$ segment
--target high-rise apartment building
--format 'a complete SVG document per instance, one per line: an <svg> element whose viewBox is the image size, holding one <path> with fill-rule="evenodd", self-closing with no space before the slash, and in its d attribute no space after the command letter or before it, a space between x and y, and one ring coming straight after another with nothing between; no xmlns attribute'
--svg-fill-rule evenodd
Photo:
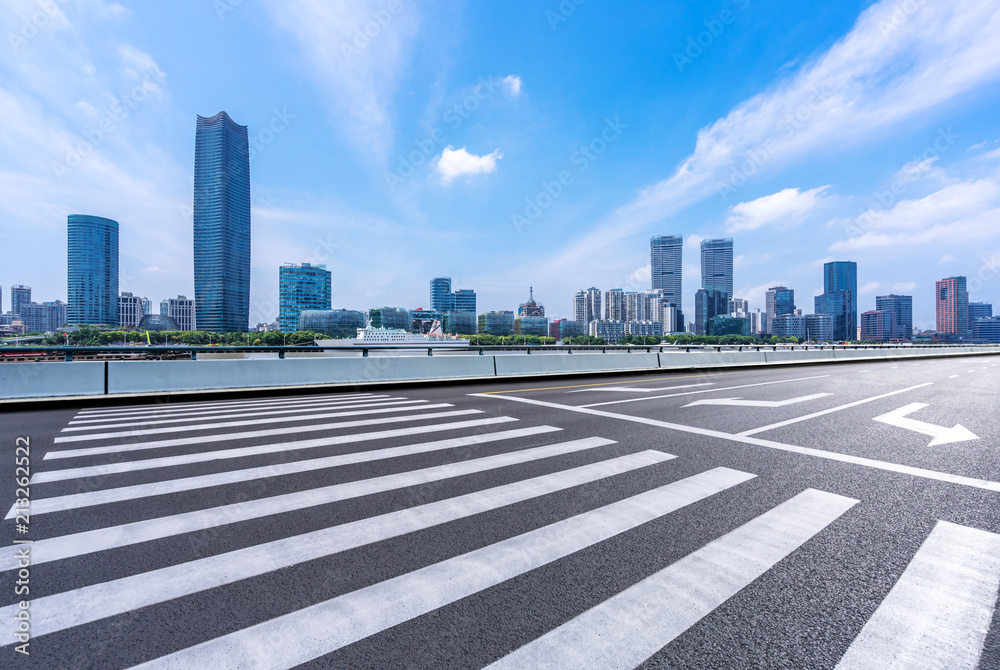
<svg viewBox="0 0 1000 670"><path fill-rule="evenodd" d="M766 325L766 332L770 334L774 334L773 326L776 318L788 314L794 314L795 310L794 290L788 288L783 286L776 286L768 289L766 293L765 305Z"/></svg>
<svg viewBox="0 0 1000 670"><path fill-rule="evenodd" d="M181 331L193 331L197 329L195 301L179 294L176 298L171 298L161 301L160 306L160 314L169 317L175 321Z"/></svg>
<svg viewBox="0 0 1000 670"><path fill-rule="evenodd" d="M858 318L857 303L857 263L849 261L835 261L824 264L824 293L815 298L815 313L832 315L835 319L834 332L834 339L838 341L848 341L857 339Z"/></svg>
<svg viewBox="0 0 1000 670"><path fill-rule="evenodd" d="M104 324L113 326L118 324L119 234L119 223L113 220L95 216L74 214L68 216L67 234L68 240L67 270L68 288L67 320L71 324Z"/></svg>
<svg viewBox="0 0 1000 670"><path fill-rule="evenodd" d="M749 301L746 299L734 298L730 298L728 302L728 312L732 315L746 315L749 311Z"/></svg>
<svg viewBox="0 0 1000 670"><path fill-rule="evenodd" d="M143 308L143 298L134 295L130 292L122 292L119 296L119 326L125 328L133 328L137 327L146 313Z"/></svg>
<svg viewBox="0 0 1000 670"><path fill-rule="evenodd" d="M702 288L709 291L719 291L725 294L727 303L733 296L733 238L703 240L701 244L701 264Z"/></svg>
<svg viewBox="0 0 1000 670"><path fill-rule="evenodd" d="M889 339L893 341L909 341L912 337L912 323L913 319L912 296L897 295L893 294L885 296L876 296L876 311L884 311L890 313L890 328Z"/></svg>
<svg viewBox="0 0 1000 670"><path fill-rule="evenodd" d="M326 265L314 265L307 262L300 265L286 264L279 267L279 313L278 317L279 329L283 332L297 332L299 313L304 310L330 310L332 305L332 273L326 269Z"/></svg>
<svg viewBox="0 0 1000 670"><path fill-rule="evenodd" d="M40 303L29 302L21 305L20 319L23 323L25 333L39 333L54 332L59 328L66 324L67 305L60 301Z"/></svg>
<svg viewBox="0 0 1000 670"><path fill-rule="evenodd" d="M20 315L20 306L31 302L31 287L23 285L14 285L10 287L11 297L11 312L16 317Z"/></svg>
<svg viewBox="0 0 1000 670"><path fill-rule="evenodd" d="M937 331L940 336L953 339L961 339L967 335L969 322L968 311L968 303L967 280L965 276L954 276L936 282L936 315Z"/></svg>
<svg viewBox="0 0 1000 670"><path fill-rule="evenodd" d="M220 332L236 332L248 330L249 321L251 215L248 130L246 126L237 125L224 111L212 117L197 117L195 151L193 224L195 305L197 312L196 322L199 329Z"/></svg>
<svg viewBox="0 0 1000 670"><path fill-rule="evenodd" d="M614 288L605 292L604 297L604 319L612 321L625 321L625 303L624 290L620 288Z"/></svg>
<svg viewBox="0 0 1000 670"><path fill-rule="evenodd" d="M583 325L584 329L590 321L600 319L602 313L601 309L602 305L601 291L594 287L585 290L581 290L576 293L574 297L574 321Z"/></svg>
<svg viewBox="0 0 1000 670"><path fill-rule="evenodd" d="M651 266L651 289L662 291L662 296L675 305L680 307L682 303L682 270L683 240L682 236L653 236L650 242Z"/></svg>

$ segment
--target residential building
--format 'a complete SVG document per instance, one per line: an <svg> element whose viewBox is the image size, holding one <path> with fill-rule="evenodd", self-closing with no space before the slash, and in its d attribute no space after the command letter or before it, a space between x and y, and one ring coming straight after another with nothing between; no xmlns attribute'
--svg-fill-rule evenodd
<svg viewBox="0 0 1000 670"><path fill-rule="evenodd" d="M709 291L718 291L724 293L726 304L733 295L733 238L703 240L701 244L701 266L702 288ZM724 311L728 304L723 307Z"/></svg>
<svg viewBox="0 0 1000 670"><path fill-rule="evenodd" d="M968 312L968 302L967 281L965 276L954 276L936 282L936 317L938 338L944 340L952 340L963 339L967 334L969 321Z"/></svg>
<svg viewBox="0 0 1000 670"><path fill-rule="evenodd" d="M766 293L765 306L766 322L765 333L774 334L773 325L774 321L777 317L789 314L794 314L795 310L794 290L788 288L783 286L776 286L768 289Z"/></svg>
<svg viewBox="0 0 1000 670"><path fill-rule="evenodd" d="M24 326L23 333L41 333L54 332L66 324L67 314L67 304L59 301L40 303L29 302L20 306L20 319Z"/></svg>
<svg viewBox="0 0 1000 670"><path fill-rule="evenodd" d="M453 307L452 283L450 277L436 277L430 280L430 309L434 311L443 312L452 311Z"/></svg>
<svg viewBox="0 0 1000 670"><path fill-rule="evenodd" d="M516 317L514 324L514 334L547 336L549 323L547 317L539 315L529 316Z"/></svg>
<svg viewBox="0 0 1000 670"><path fill-rule="evenodd" d="M620 288L614 288L605 292L604 297L604 319L614 321L625 321L625 305L624 290Z"/></svg>
<svg viewBox="0 0 1000 670"><path fill-rule="evenodd" d="M199 330L219 332L243 332L249 328L250 263L251 245L251 207L248 128L237 124L223 111L211 117L197 117L195 147L193 229L195 321Z"/></svg>
<svg viewBox="0 0 1000 670"><path fill-rule="evenodd" d="M708 335L709 322L717 316L726 315L728 299L724 291L707 289L703 288L696 292L695 299L695 333L699 335Z"/></svg>
<svg viewBox="0 0 1000 670"><path fill-rule="evenodd" d="M748 317L738 317L726 314L720 314L709 319L707 326L707 334L713 336L738 335L747 337L750 333L750 322Z"/></svg>
<svg viewBox="0 0 1000 670"><path fill-rule="evenodd" d="M811 314L805 316L805 339L809 341L822 342L830 342L834 341L835 318L831 315L825 314Z"/></svg>
<svg viewBox="0 0 1000 670"><path fill-rule="evenodd" d="M279 267L279 312L278 316L279 328L284 332L296 332L298 327L298 315L303 310L330 310L332 305L332 273L326 269L326 265L314 265L307 262L300 265L286 264Z"/></svg>
<svg viewBox="0 0 1000 670"><path fill-rule="evenodd" d="M594 320L601 318L602 310L602 304L601 291L594 287L585 290L581 290L576 293L574 297L574 320L579 323L586 324Z"/></svg>
<svg viewBox="0 0 1000 670"><path fill-rule="evenodd" d="M647 320L630 320L625 322L624 327L624 333L626 336L659 337L663 336L662 325L659 321Z"/></svg>
<svg viewBox="0 0 1000 670"><path fill-rule="evenodd" d="M651 320L651 300L652 296L646 292L624 292L624 312L626 321L638 321Z"/></svg>
<svg viewBox="0 0 1000 670"><path fill-rule="evenodd" d="M860 340L866 342L887 342L891 339L892 333L892 313L884 310L871 310L862 313L860 321Z"/></svg>
<svg viewBox="0 0 1000 670"><path fill-rule="evenodd" d="M891 326L889 340L894 341L909 341L912 337L912 323L913 317L912 296L897 295L893 294L885 296L876 296L876 310L889 312Z"/></svg>
<svg viewBox="0 0 1000 670"><path fill-rule="evenodd" d="M772 335L780 338L793 337L805 339L807 335L806 326L806 317L792 314L783 314L775 318L772 322Z"/></svg>
<svg viewBox="0 0 1000 670"><path fill-rule="evenodd" d="M505 310L503 311L491 311L478 315L478 333L485 334L500 336L512 335L514 331L515 313L512 311Z"/></svg>
<svg viewBox="0 0 1000 670"><path fill-rule="evenodd" d="M767 313L760 310L760 309L756 309L751 312L747 313L750 320L750 331L753 336L762 335L768 332L767 321Z"/></svg>
<svg viewBox="0 0 1000 670"><path fill-rule="evenodd" d="M119 296L119 321L118 325L123 328L136 328L146 313L143 308L143 300L140 296L135 296L130 292L121 292Z"/></svg>
<svg viewBox="0 0 1000 670"><path fill-rule="evenodd" d="M682 236L653 236L650 241L651 269L651 289L662 291L662 295L667 301L679 306L682 302L682 270L683 240Z"/></svg>
<svg viewBox="0 0 1000 670"><path fill-rule="evenodd" d="M197 329L195 301L183 295L179 295L175 298L171 298L161 301L160 306L160 314L169 317L178 325L178 329L182 331L193 331Z"/></svg>
<svg viewBox="0 0 1000 670"><path fill-rule="evenodd" d="M594 337L601 338L610 343L619 342L625 335L625 322L618 320L601 319L590 322L588 330L589 336Z"/></svg>
<svg viewBox="0 0 1000 670"><path fill-rule="evenodd" d="M11 297L11 313L16 317L20 315L20 309L21 305L31 302L31 287L23 285L14 285L10 287Z"/></svg>
<svg viewBox="0 0 1000 670"><path fill-rule="evenodd" d="M544 306L536 303L533 298L533 287L529 287L529 301L525 303L520 304L518 311L518 317L545 317L545 311Z"/></svg>
<svg viewBox="0 0 1000 670"><path fill-rule="evenodd" d="M846 341L856 339L858 326L857 295L857 263L849 261L836 261L824 263L824 293L814 299L815 314L831 314L835 318L834 331L834 341Z"/></svg>
<svg viewBox="0 0 1000 670"><path fill-rule="evenodd" d="M74 214L67 217L68 254L67 259L68 301L68 322L72 324L101 324L114 326L118 324L119 276L119 223L113 220L95 216Z"/></svg>

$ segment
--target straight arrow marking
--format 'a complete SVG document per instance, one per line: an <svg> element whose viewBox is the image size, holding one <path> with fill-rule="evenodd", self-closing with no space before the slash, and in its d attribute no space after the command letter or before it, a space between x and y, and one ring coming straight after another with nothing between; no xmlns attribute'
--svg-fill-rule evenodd
<svg viewBox="0 0 1000 670"><path fill-rule="evenodd" d="M744 400L737 398L704 399L695 401L683 406L684 407L689 407L701 405L711 405L734 406L752 407L775 408L805 402L832 395L829 393L819 393L781 401L766 401Z"/></svg>
<svg viewBox="0 0 1000 670"><path fill-rule="evenodd" d="M912 403L901 408L874 418L873 420L890 425L928 435L934 438L928 446L935 446L964 441L979 439L979 437L958 423L952 428L932 424L905 417L910 414L928 406L926 403Z"/></svg>

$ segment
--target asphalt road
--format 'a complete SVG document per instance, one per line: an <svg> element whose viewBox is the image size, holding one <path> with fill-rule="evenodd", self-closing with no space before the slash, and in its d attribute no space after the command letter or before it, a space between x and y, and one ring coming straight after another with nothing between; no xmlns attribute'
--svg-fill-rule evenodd
<svg viewBox="0 0 1000 670"><path fill-rule="evenodd" d="M182 402L49 409L2 414L1 506L8 517L0 526L0 666L7 668L483 668L915 668L1000 668L1000 356L672 374L601 376L236 399L208 394ZM30 519L15 521L15 439L30 438ZM29 600L29 656L16 652L18 601ZM17 551L31 562L19 576ZM16 596L19 580L31 592Z"/></svg>

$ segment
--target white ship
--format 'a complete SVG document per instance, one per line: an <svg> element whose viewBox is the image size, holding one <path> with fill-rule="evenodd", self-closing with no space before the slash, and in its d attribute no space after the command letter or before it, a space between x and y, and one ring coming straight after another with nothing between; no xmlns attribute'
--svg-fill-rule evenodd
<svg viewBox="0 0 1000 670"><path fill-rule="evenodd" d="M402 329L374 327L369 327L357 329L357 338L350 340L316 339L316 345L323 347L329 347L349 345L364 347L389 348L460 348L469 346L469 340L451 337L433 333L433 328L430 336L416 333L410 333Z"/></svg>

